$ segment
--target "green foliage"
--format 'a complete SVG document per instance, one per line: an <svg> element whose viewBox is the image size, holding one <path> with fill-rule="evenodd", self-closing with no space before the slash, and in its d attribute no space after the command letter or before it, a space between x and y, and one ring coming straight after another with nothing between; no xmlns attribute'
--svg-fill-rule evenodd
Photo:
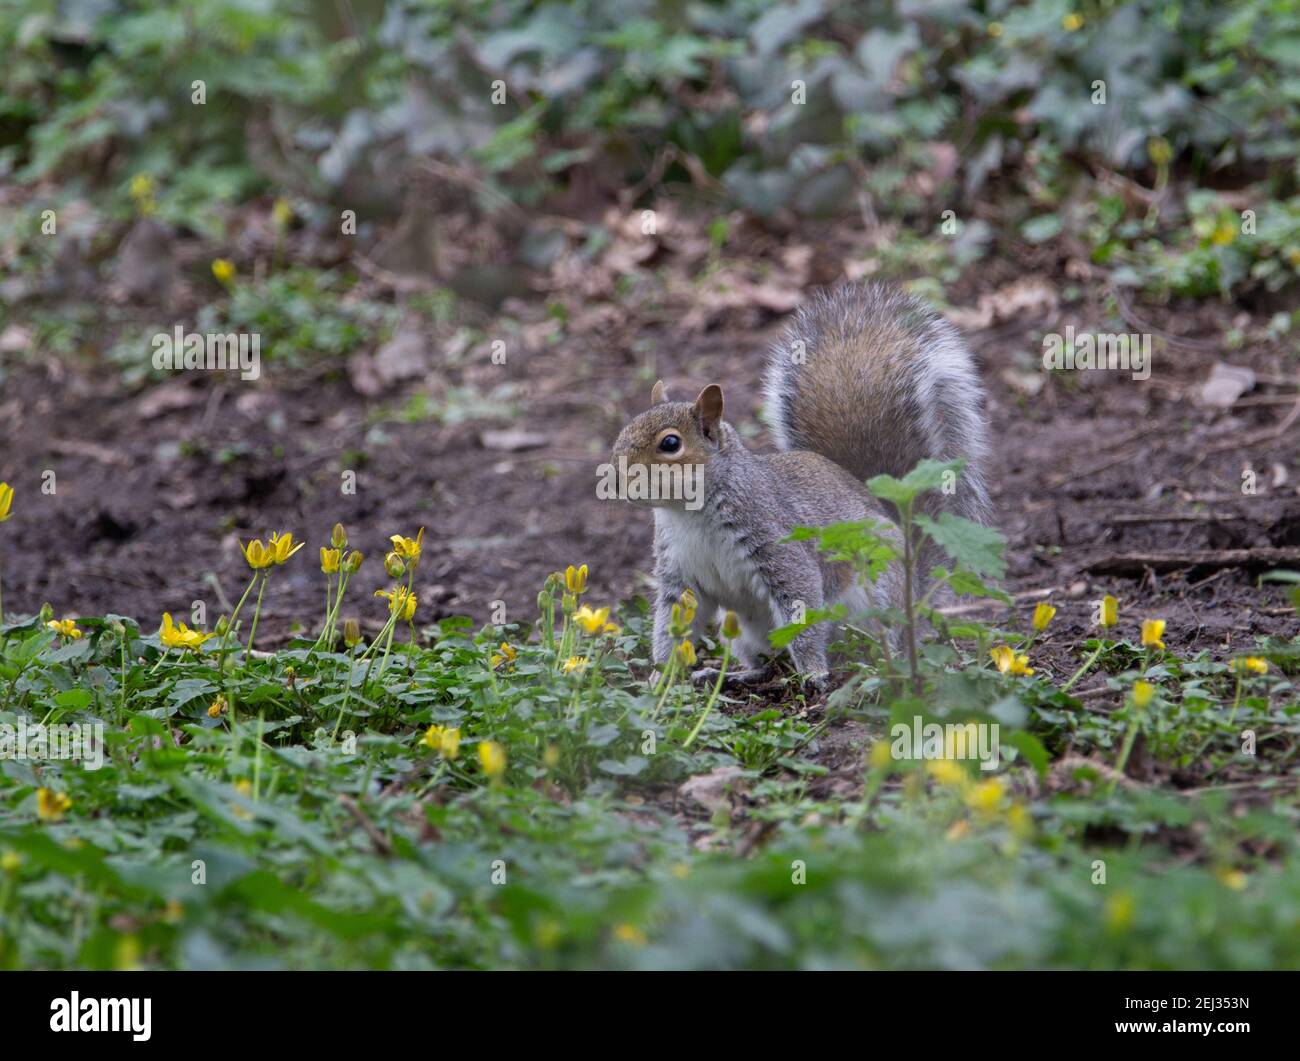
<svg viewBox="0 0 1300 1061"><path fill-rule="evenodd" d="M645 615L627 615L622 632L583 642L588 666L566 674L554 651L507 628L472 632L463 619L440 622L425 648L399 643L376 674L362 675L356 649L321 650L304 641L247 659L236 640L225 651L162 655L158 638L119 616L80 620L81 639L56 637L39 618L0 627L0 722L104 724L105 762L97 771L71 760L0 758L0 967L731 968L1294 967L1300 960L1291 926L1300 893L1295 804L1279 790L1229 828L1223 793L1171 798L1135 790L1013 797L1003 778L943 773L927 788L921 763L869 758L861 796L830 799L813 795L825 728L778 710L714 713L695 748L682 744L701 697L685 682L660 704L630 672L644 665ZM1019 755L1041 777L1049 758L1033 727L1050 740L1049 697L1067 718L1100 720L1038 678L1006 684L986 668L936 659L935 698L944 719L996 719L1005 726L1004 755ZM1169 690L1150 733L1152 755L1181 754L1200 714L1227 711L1224 666L1167 662L1148 674ZM661 796L667 786L720 767L734 767L755 823L733 818L740 805L721 799L707 821L682 819ZM1238 704L1237 724L1268 725L1277 754L1300 738L1300 716L1262 686ZM1202 864L1167 858L1160 833L1205 837ZM497 741L509 756L504 776L494 782L473 753L478 740ZM428 725L459 728L463 746L451 758L420 740ZM748 860L729 853L759 822L772 835ZM66 797L64 808L42 818L42 790ZM918 706L871 707L907 724ZM513 640L514 658L492 657L502 637ZM1076 726L1068 738L1078 748L1097 738ZM1107 863L1106 885L1094 883L1096 859ZM226 712L209 712L218 694L229 698Z"/></svg>

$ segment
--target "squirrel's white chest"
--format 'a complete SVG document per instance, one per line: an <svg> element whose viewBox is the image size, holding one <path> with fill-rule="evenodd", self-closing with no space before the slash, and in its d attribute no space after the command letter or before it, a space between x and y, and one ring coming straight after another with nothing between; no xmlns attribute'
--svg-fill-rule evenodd
<svg viewBox="0 0 1300 1061"><path fill-rule="evenodd" d="M766 588L754 563L724 530L714 525L701 513L680 512L668 509L657 509L655 513L657 535L660 545L688 586L725 608L748 614L769 609Z"/></svg>

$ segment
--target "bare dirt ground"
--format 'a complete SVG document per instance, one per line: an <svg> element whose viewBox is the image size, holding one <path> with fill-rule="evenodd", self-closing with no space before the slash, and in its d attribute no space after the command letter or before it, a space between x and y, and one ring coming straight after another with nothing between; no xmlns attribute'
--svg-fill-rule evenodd
<svg viewBox="0 0 1300 1061"><path fill-rule="evenodd" d="M164 609L182 615L202 599L213 616L247 581L238 540L286 529L307 540L308 551L274 578L263 621L268 645L318 621L324 603L315 553L337 519L369 557L348 612L379 621L380 556L389 536L427 526L425 558L415 583L426 622L457 613L485 622L495 600L505 601L509 621L532 621L540 581L569 562L590 564L593 600L618 602L648 590L650 522L646 512L596 499L596 470L625 419L643 407L658 376L683 393L713 380L724 384L730 418L760 446L769 444L756 416L762 358L786 311L817 284L839 281L862 250L861 238L827 229L792 250L759 233L703 275L698 246L689 240L617 260L618 244L597 265L563 261L539 285L565 306L567 326L552 329L541 299L505 304L526 335L502 366L483 356L444 357L445 334L427 333L425 372L376 396L357 392L354 371L287 372L268 361L257 383L192 373L134 392L90 349L81 361L9 364L0 393L0 476L19 490L4 546L5 603L10 611L33 611L48 601L59 615L127 614L151 629ZM1164 616L1171 649L1238 650L1260 634L1294 635L1295 619L1279 586L1257 586L1258 567L1199 562L1199 551L1300 547L1300 424L1295 421L1297 382L1280 347L1257 341L1268 307L1121 305L1131 331L1155 335L1153 377L1142 383L1121 372L1037 374L1044 330L1117 330L1085 265L1044 251L1005 247L949 299L983 367L995 448L991 478L1020 623L1048 595L1061 611L1038 651L1045 666L1071 670L1096 597L1111 591L1128 617ZM439 398L458 386L487 390L512 383L520 416L449 423L393 415L413 392ZM1227 408L1204 405L1200 391L1218 360L1254 369L1256 386ZM1176 554L1172 562L1107 570L1122 556L1157 552ZM1251 341L1230 353L1223 343L1228 326L1243 327ZM637 277L634 296L616 294L612 278ZM355 496L339 490L348 469L358 473ZM57 476L53 495L39 493L46 469ZM1086 295L1070 304L1061 293L1072 284ZM1243 472L1254 472L1254 493L1243 492Z"/></svg>

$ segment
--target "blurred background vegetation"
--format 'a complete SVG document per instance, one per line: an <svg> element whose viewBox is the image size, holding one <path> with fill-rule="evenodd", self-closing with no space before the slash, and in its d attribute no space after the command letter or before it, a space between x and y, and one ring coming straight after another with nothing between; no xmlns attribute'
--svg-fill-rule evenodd
<svg viewBox="0 0 1300 1061"><path fill-rule="evenodd" d="M498 237L472 249L471 257L543 269L569 245L597 255L609 233L564 223L611 202L630 209L672 196L720 217L712 235L725 240L729 210L783 230L805 218L850 217L904 222L897 252L937 270L962 270L998 240L1073 241L1116 282L1162 296L1243 296L1285 288L1300 272L1300 199L1296 199L1300 82L1300 12L1291 0L1081 2L1058 0L915 3L739 0L711 3L599 0L536 3L525 0L203 0L175 5L109 0L6 0L0 20L4 89L0 102L0 173L11 188L0 243L10 302L38 293L59 252L36 222L41 210L58 209L92 267L117 251L133 219L145 212L177 230L216 240L229 236L233 207L274 196L280 225L336 232L341 210L385 231L381 265L437 277L464 273L464 249L441 222L462 210L489 221ZM944 263L913 241L934 234L948 208L962 224ZM336 280L287 276L272 301L317 297ZM364 319L307 343L342 344L365 332ZM1255 211L1257 238L1238 239L1245 209ZM192 102L192 84L207 86L202 110ZM257 317L258 306L247 303L234 316Z"/></svg>

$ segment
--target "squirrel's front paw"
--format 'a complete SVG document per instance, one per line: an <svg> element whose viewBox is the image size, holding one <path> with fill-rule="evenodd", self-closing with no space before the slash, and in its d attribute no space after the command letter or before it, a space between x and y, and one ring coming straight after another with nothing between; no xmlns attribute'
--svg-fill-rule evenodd
<svg viewBox="0 0 1300 1061"><path fill-rule="evenodd" d="M767 677L768 671L762 667L738 670L730 670L726 674L723 686L744 685L752 685L760 683ZM696 684L709 685L715 684L721 671L717 668L700 668L692 673L692 679Z"/></svg>
<svg viewBox="0 0 1300 1061"><path fill-rule="evenodd" d="M824 671L802 675L802 680L805 691L814 694L819 694L825 691L829 687L830 681L830 674Z"/></svg>

